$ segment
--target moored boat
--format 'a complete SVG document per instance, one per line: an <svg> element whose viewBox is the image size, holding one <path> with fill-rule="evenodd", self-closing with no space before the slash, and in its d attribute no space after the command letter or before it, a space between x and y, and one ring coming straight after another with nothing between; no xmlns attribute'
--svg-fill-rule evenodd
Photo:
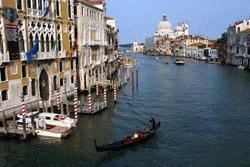
<svg viewBox="0 0 250 167"><path fill-rule="evenodd" d="M41 113L39 114L38 115L38 121L44 121L46 125L58 126L62 127L71 128L76 126L76 124L75 120L70 118L67 116L59 114L51 113Z"/></svg>
<svg viewBox="0 0 250 167"><path fill-rule="evenodd" d="M144 143L146 141L153 136L160 127L161 124L160 121L156 124L154 120L153 119L152 127L149 129L145 129L147 130L135 132L133 136L128 136L120 141L114 142L109 144L101 145L97 145L96 140L94 142L96 151L98 152L113 151L117 151L122 149L127 148L140 144Z"/></svg>
<svg viewBox="0 0 250 167"><path fill-rule="evenodd" d="M72 131L68 128L56 126L46 125L44 127L36 129L36 131L35 131L37 135L38 136L42 137L57 138L64 138L68 136L71 132Z"/></svg>
<svg viewBox="0 0 250 167"><path fill-rule="evenodd" d="M178 58L175 59L175 64L178 65L184 65L185 63L186 62L182 59Z"/></svg>

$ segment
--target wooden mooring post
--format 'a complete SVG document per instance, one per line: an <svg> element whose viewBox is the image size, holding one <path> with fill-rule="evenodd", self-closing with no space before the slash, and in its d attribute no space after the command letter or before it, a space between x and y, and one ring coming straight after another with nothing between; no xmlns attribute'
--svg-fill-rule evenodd
<svg viewBox="0 0 250 167"><path fill-rule="evenodd" d="M132 87L134 90L134 71L132 69Z"/></svg>
<svg viewBox="0 0 250 167"><path fill-rule="evenodd" d="M14 110L13 115L13 123L14 129L17 129L16 120L16 114Z"/></svg>
<svg viewBox="0 0 250 167"><path fill-rule="evenodd" d="M32 113L31 118L32 132L33 136L37 135L36 134L35 130L36 132L36 130L34 118L34 115Z"/></svg>
<svg viewBox="0 0 250 167"><path fill-rule="evenodd" d="M138 83L139 75L138 77L139 73L138 75L138 68L136 71L136 86L138 89Z"/></svg>
<svg viewBox="0 0 250 167"><path fill-rule="evenodd" d="M70 116L69 105L69 100L67 98L66 105L67 116Z"/></svg>
<svg viewBox="0 0 250 167"><path fill-rule="evenodd" d="M27 133L26 126L26 122L24 116L23 117L22 121L23 127L23 138L24 140L27 139Z"/></svg>
<svg viewBox="0 0 250 167"><path fill-rule="evenodd" d="M6 117L4 112L2 112L2 119L3 127L6 135L8 132L6 122Z"/></svg>

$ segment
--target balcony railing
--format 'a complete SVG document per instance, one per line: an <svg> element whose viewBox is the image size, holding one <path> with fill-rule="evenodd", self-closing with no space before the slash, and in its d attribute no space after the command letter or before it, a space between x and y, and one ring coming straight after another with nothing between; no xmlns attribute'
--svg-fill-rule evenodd
<svg viewBox="0 0 250 167"><path fill-rule="evenodd" d="M0 53L0 64L5 63L11 62L10 61L10 59L9 52L5 53Z"/></svg>
<svg viewBox="0 0 250 167"><path fill-rule="evenodd" d="M38 53L36 57L35 56L36 60L40 60L55 59L56 57L56 52L38 52Z"/></svg>
<svg viewBox="0 0 250 167"><path fill-rule="evenodd" d="M64 50L60 51L58 53L58 58L66 58L66 51Z"/></svg>
<svg viewBox="0 0 250 167"><path fill-rule="evenodd" d="M89 41L89 45L94 46L98 45L102 45L102 42L101 41L97 41L91 40L93 41Z"/></svg>

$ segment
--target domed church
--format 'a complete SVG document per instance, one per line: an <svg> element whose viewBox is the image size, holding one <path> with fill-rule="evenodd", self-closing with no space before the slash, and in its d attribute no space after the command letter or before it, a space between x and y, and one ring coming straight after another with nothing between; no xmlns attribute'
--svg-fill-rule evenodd
<svg viewBox="0 0 250 167"><path fill-rule="evenodd" d="M188 24L186 22L178 23L177 28L176 26L176 30L173 30L171 23L168 21L167 16L164 12L163 17L163 19L158 23L157 28L155 34L155 36L160 37L175 38L182 35L188 35Z"/></svg>

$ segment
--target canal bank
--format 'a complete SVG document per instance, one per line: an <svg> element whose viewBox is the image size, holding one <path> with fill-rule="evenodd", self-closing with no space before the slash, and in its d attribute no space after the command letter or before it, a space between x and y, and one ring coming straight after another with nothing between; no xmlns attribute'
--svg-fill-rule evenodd
<svg viewBox="0 0 250 167"><path fill-rule="evenodd" d="M69 138L60 141L54 140L31 140L27 142L21 142L14 140L0 140L0 166L165 166L177 167L182 166L249 166L250 160L248 156L250 152L250 131L249 127L250 121L250 105L249 101L250 97L250 78L249 74L228 66L223 66L203 63L191 60L186 60L185 66L177 66L173 63L174 59L167 57L159 57L158 60L153 57L141 55L134 55L140 64L139 81L139 87L133 91L131 87L131 82L124 87L118 94L120 101L115 105L112 103L108 103L108 109L96 116L80 116L77 130L74 130ZM161 120L162 126L156 136L144 144L133 148L112 153L95 153L93 141L96 139L101 142L115 141L136 130L144 127L147 120L151 115ZM108 94L108 98L112 98L112 94ZM165 64L169 61L169 65Z"/></svg>

